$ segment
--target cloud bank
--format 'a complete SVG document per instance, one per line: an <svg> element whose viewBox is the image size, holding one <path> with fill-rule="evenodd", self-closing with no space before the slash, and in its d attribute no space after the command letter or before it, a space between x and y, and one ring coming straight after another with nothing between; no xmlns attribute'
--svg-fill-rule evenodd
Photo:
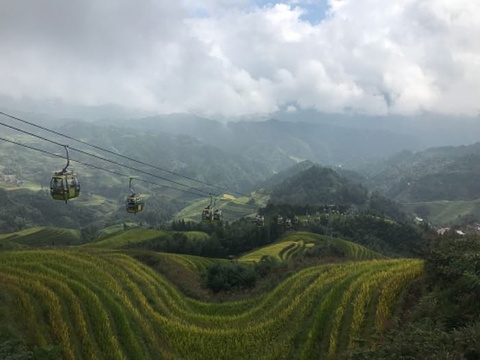
<svg viewBox="0 0 480 360"><path fill-rule="evenodd" d="M469 0L328 0L326 13L316 13L311 1L300 0L271 3L242 0L169 1L87 0L74 2L61 0L7 0L0 3L0 94L42 100L53 99L80 105L114 104L161 113L187 112L205 115L233 116L268 113L280 110L312 109L333 113L392 114L413 115L425 112L473 116L479 115L480 66L480 2Z"/></svg>

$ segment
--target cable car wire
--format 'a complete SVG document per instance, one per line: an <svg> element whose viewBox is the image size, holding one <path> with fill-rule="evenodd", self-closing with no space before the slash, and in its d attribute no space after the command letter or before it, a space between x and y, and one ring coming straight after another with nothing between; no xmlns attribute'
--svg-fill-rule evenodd
<svg viewBox="0 0 480 360"><path fill-rule="evenodd" d="M217 194L200 189L192 187L164 177L112 160L69 146L69 149L76 151L85 155L93 157L116 165L122 167L154 177L189 189L197 192L197 193L177 188L140 179L139 181L145 182L188 193L202 197L206 195L215 197L222 201L230 202L257 210L257 207L252 205L239 202L234 199L226 199L221 197ZM12 116L0 111L1 114L53 133L79 142L119 156L135 162L163 170L155 166L127 157L97 146L89 144L83 141L72 138L68 136ZM57 141L49 139L26 130L4 123L0 122L1 125L54 144L60 146L65 147L65 145ZM0 138L2 140L58 157L64 158L63 156L43 150L2 138ZM102 168L102 167L85 163L75 159L77 163L94 168L106 171L116 175L128 177L127 175L114 171ZM237 192L234 192L243 196L250 197L250 195ZM210 186L210 184L193 179L198 182Z"/></svg>
<svg viewBox="0 0 480 360"><path fill-rule="evenodd" d="M1 137L0 136L0 140L24 147L33 150L55 157L64 159L65 157L61 155L41 149ZM146 183L166 188L186 193L200 197L204 197L206 195L183 189L179 189L174 187L154 182L139 178L136 178L136 180ZM119 176L123 177L130 178L131 176L121 173L117 171L111 170L84 162L78 160L70 159L72 161L85 166L100 170Z"/></svg>
<svg viewBox="0 0 480 360"><path fill-rule="evenodd" d="M73 147L68 147L70 149L95 158L138 172L166 181L170 182L197 192L196 194L190 191L178 189L173 187L152 182L149 183L181 191L202 197L206 195L216 197L221 201L225 201L234 203L254 209L258 208L252 205L241 203L232 199L225 199L214 193L209 192L186 185L136 168L93 154L84 151ZM0 122L1 125L26 134L63 147L66 145L61 143L13 126ZM39 151L54 156L64 158L63 156L43 150L2 138L0 138L2 140ZM102 167L85 163L75 159L75 162L94 168L102 170L121 176L127 176L124 174L118 173L114 171L102 168ZM139 181L149 182L145 180L141 180ZM202 192L202 195L198 194Z"/></svg>
<svg viewBox="0 0 480 360"><path fill-rule="evenodd" d="M104 148L84 141L45 127L14 116L1 111L0 110L0 114L10 118L38 128L56 135L61 136L66 138L77 142L94 148L117 156L143 165L148 166L167 173L176 176L180 177L214 188L234 193L243 196L250 196L247 194L232 190L228 188L206 182L198 180L188 176L180 174L179 173L164 169L155 165L149 164L140 160L135 159L115 152Z"/></svg>
<svg viewBox="0 0 480 360"><path fill-rule="evenodd" d="M138 172L172 183L204 194L209 195L219 196L219 195L200 189L189 186L181 183L149 172L127 165L90 153L83 150L72 147L69 147L69 149L95 158L104 161ZM11 125L0 122L0 125L7 127L12 129L29 135L51 143L64 147L65 145L53 140L44 137L22 129L16 127Z"/></svg>
<svg viewBox="0 0 480 360"><path fill-rule="evenodd" d="M4 138L0 136L0 140L7 142L42 153L55 157L64 159L65 157L61 155L45 150ZM163 184L161 184L151 181L139 178L137 178L138 181L157 186L178 191L190 194L199 197L204 197L205 194L178 188ZM85 166L96 169L101 170L121 177L130 178L131 176L120 172L84 162L79 160L69 159L72 161ZM217 199L220 201L230 202L253 209L257 209L258 207L252 205L239 202L234 199L226 199L221 197ZM65 146L61 144L55 144L63 146ZM214 195L213 193L208 195Z"/></svg>

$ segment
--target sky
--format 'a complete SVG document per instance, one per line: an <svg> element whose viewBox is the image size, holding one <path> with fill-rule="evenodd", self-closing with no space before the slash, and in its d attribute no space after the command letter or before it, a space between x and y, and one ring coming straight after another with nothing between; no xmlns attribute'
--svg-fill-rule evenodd
<svg viewBox="0 0 480 360"><path fill-rule="evenodd" d="M2 0L0 6L0 97L41 102L51 101L84 106L115 105L162 114L184 112L207 116L240 116L311 109L324 113L413 116L424 113L478 117L480 106L480 0L288 0L275 2L264 0L144 0L88 0L76 1L54 0Z"/></svg>

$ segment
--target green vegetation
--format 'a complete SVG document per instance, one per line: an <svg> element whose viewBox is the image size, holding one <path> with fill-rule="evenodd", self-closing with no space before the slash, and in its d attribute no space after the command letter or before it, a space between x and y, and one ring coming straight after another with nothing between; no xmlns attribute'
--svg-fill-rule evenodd
<svg viewBox="0 0 480 360"><path fill-rule="evenodd" d="M266 255L280 261L287 261L299 254L311 253L315 253L317 246L323 248L323 245L328 244L334 249L336 255L351 260L360 260L381 259L386 257L360 245L337 238L332 238L316 234L304 232L299 232L285 237L279 242L253 251L240 257L238 261L249 262L260 262Z"/></svg>
<svg viewBox="0 0 480 360"><path fill-rule="evenodd" d="M217 200L216 207L222 210L224 216L224 220L228 221L232 221L247 216L252 215L256 212L252 206L261 207L265 205L268 200L268 196L257 193L253 193L252 197L236 197L229 195L224 195ZM201 221L201 215L204 208L210 204L210 199L202 199L192 203L173 216L176 220L195 221Z"/></svg>
<svg viewBox="0 0 480 360"><path fill-rule="evenodd" d="M253 267L238 263L227 263L225 264L217 263L209 266L205 274L204 283L206 287L216 293L220 291L229 291L239 289L251 288L255 285L257 278L257 273Z"/></svg>
<svg viewBox="0 0 480 360"><path fill-rule="evenodd" d="M480 359L480 308L477 303L480 296L480 239L477 235L466 238L442 237L436 238L429 253L426 257L425 266L425 276L412 286L407 297L411 301L405 307L407 311L398 315L396 319L390 324L390 330L386 332L384 340L374 350L358 349L351 354L351 359L426 359L430 360L443 359Z"/></svg>
<svg viewBox="0 0 480 360"><path fill-rule="evenodd" d="M359 215L347 217L333 217L329 224L325 221L332 230L334 234L348 240L367 247L380 253L390 256L419 256L423 254L427 245L422 230L413 224L403 223L399 223L380 217L367 214L359 214Z"/></svg>
<svg viewBox="0 0 480 360"><path fill-rule="evenodd" d="M88 226L95 226L99 229L115 223L131 221L132 217L125 213L124 206L125 196L129 194L128 179L116 176L100 170L96 170L72 161L71 168L77 172L81 187L81 195L64 208L61 203L52 201L49 194L49 182L53 172L61 169L66 164L63 159L55 158L5 142L0 141L0 200L2 207L0 211L0 232L13 232L27 227L44 226L71 227L79 229ZM83 122L69 122L55 130L78 137L88 142L165 169L179 173L195 179L240 191L247 191L253 187L256 182L265 180L274 171L263 163L240 153L228 153L218 148L203 143L191 137L160 133L115 127L107 127ZM136 216L136 220L148 223L153 226L159 225L171 219L174 214L199 197L139 182L133 187L148 200L144 211ZM11 133L12 140L51 152L63 154L64 150L56 146L26 135ZM229 221L252 212L245 212L245 206L232 204L225 205L231 213ZM105 163L72 151L71 159L83 161L101 168ZM130 170L110 164L109 169L129 175L137 175ZM88 148L89 153L104 157L106 155ZM187 186L196 187L200 184L185 180Z"/></svg>
<svg viewBox="0 0 480 360"><path fill-rule="evenodd" d="M440 239L414 224L398 203L376 191L370 192L361 184L366 180L355 173L316 166L308 162L301 163L264 182L278 164L306 157L296 151L271 151L268 158L277 165L266 166L253 150L230 154L186 136L159 135L72 123L62 129L86 140L188 176L244 192L260 182L262 188L245 197L221 196L216 205L224 212L226 223L195 223L210 199L200 199L172 190L157 191L155 186L143 183L136 189L147 200L145 211L133 217L125 213L123 203L127 192L126 181L102 172L79 167L82 197L67 204L52 201L47 190L51 171L60 169L64 161L41 158L1 142L0 152L10 156L0 158L0 230L11 232L0 236L0 358L19 359L345 359L464 358L468 360L479 357L480 246L478 238ZM367 180L376 188L407 204L406 208L439 224L446 221L473 221L480 215L478 178L480 153L474 148L452 149L400 155L378 174ZM265 226L255 226L251 220L256 208L265 219ZM16 139L37 146L37 141L19 135ZM292 220L291 226L276 221L278 215ZM388 257L420 256L426 260ZM57 147L44 144L47 151L58 151Z"/></svg>
<svg viewBox="0 0 480 360"><path fill-rule="evenodd" d="M288 178L273 188L270 199L273 204L311 205L332 204L350 204L361 205L366 202L368 193L366 189L359 184L354 184L331 169L318 166L313 166Z"/></svg>
<svg viewBox="0 0 480 360"><path fill-rule="evenodd" d="M270 221L274 221L279 215L291 219L297 216L300 221L292 226L292 230L301 230L344 239L359 244L384 255L396 257L403 256L419 256L424 252L427 245L424 236L424 229L411 222L397 221L387 216L383 213L378 213L372 209L362 210L345 206L294 206L285 204L277 205L270 203L261 211ZM376 205L379 209L391 209L390 213L394 213L392 204L381 200L373 193L370 200L375 199ZM277 230L282 226L272 227ZM308 218L307 225L303 222Z"/></svg>
<svg viewBox="0 0 480 360"><path fill-rule="evenodd" d="M172 260L177 263L185 269L189 270L193 273L201 274L205 272L209 266L214 265L212 264L227 263L229 260L207 258L198 256L181 254L165 253L161 253L160 255Z"/></svg>
<svg viewBox="0 0 480 360"><path fill-rule="evenodd" d="M117 249L131 247L148 247L157 242L162 243L167 243L180 236L189 242L204 242L209 238L208 234L198 231L182 232L166 231L151 229L133 229L125 231L114 232L104 237L85 245L87 247Z"/></svg>
<svg viewBox="0 0 480 360"><path fill-rule="evenodd" d="M133 229L130 230L113 233L104 237L87 244L85 245L89 247L106 248L122 248L132 244L144 242L153 239L160 237L166 232L153 229Z"/></svg>
<svg viewBox="0 0 480 360"><path fill-rule="evenodd" d="M288 271L289 268L298 270L305 266L302 261L307 259L320 261L325 258L348 260L362 260L385 259L385 257L362 246L341 239L328 237L311 233L300 232L286 236L279 241L248 253L235 260L235 263L215 263L208 266L204 281L206 287L215 292L249 288L253 287L258 279L265 277L272 272ZM269 279L270 283L276 280Z"/></svg>
<svg viewBox="0 0 480 360"><path fill-rule="evenodd" d="M0 234L0 245L4 243L13 243L19 246L35 247L54 246L77 245L81 244L82 242L80 231L72 229L52 228L48 228L36 227L12 233Z"/></svg>
<svg viewBox="0 0 480 360"><path fill-rule="evenodd" d="M280 261L284 260L288 260L289 255L290 255L297 251L304 246L303 240L297 241L293 241L283 240L281 242L267 246L257 250L251 252L239 258L239 261L248 262L258 262L262 260L266 255Z"/></svg>
<svg viewBox="0 0 480 360"><path fill-rule="evenodd" d="M440 226L456 222L459 215L464 218L469 218L470 223L480 220L477 201L480 197L480 186L478 180L480 176L480 147L478 143L468 146L432 148L419 152L403 152L363 172L374 174L367 177L370 187L379 189L389 197L405 204L408 209L415 212L422 218L427 218L435 224Z"/></svg>
<svg viewBox="0 0 480 360"><path fill-rule="evenodd" d="M202 284L204 276L210 266L217 264L227 264L231 261L225 259L211 258L191 255L157 252L139 249L131 249L122 251L147 265L166 278L170 282L176 286L182 293L191 298L207 301L212 300L216 299Z"/></svg>
<svg viewBox="0 0 480 360"><path fill-rule="evenodd" d="M295 273L270 292L244 301L218 304L201 302L186 297L161 276L150 268L119 252L71 249L65 250L0 252L0 280L2 291L0 306L9 323L15 324L22 335L28 348L45 348L58 347L65 359L121 358L134 359L164 358L179 359L248 359L311 358L337 355L360 346L370 348L375 345L378 333L382 333L398 298L405 286L421 274L423 266L419 260L380 260L332 265L315 266Z"/></svg>
<svg viewBox="0 0 480 360"><path fill-rule="evenodd" d="M404 205L409 211L415 213L422 218L436 226L449 225L465 223L472 223L480 220L480 198L479 200L465 201L458 200L456 201L443 200L427 202L407 203Z"/></svg>
<svg viewBox="0 0 480 360"><path fill-rule="evenodd" d="M140 223L134 222L125 222L106 227L98 231L98 234L99 238L114 234L115 233L120 232L125 230L125 228L135 228L140 227Z"/></svg>

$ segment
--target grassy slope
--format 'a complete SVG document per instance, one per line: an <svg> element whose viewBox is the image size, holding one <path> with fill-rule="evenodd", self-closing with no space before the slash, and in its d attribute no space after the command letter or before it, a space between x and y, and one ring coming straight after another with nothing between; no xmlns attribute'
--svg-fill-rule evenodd
<svg viewBox="0 0 480 360"><path fill-rule="evenodd" d="M225 220L231 221L247 216L255 214L255 209L245 204L251 199L248 197L242 197L236 198L230 195L226 196L224 195L221 199L217 201L217 207L222 210ZM187 221L200 221L202 210L209 205L210 201L209 199L203 199L195 202L183 209L175 215L175 219L179 220L183 219ZM258 207L264 206L268 200L268 196L255 193L253 195Z"/></svg>
<svg viewBox="0 0 480 360"><path fill-rule="evenodd" d="M386 257L360 245L337 238L329 238L324 236L306 232L299 232L287 236L283 238L278 242L253 251L243 256L238 260L243 261L253 261L258 262L265 255L271 256L279 260L287 260L298 251L304 251L309 248L311 248L317 244L328 241L334 245L339 250L344 253L346 258L353 260L362 260L381 259Z"/></svg>
<svg viewBox="0 0 480 360"><path fill-rule="evenodd" d="M380 260L311 267L294 274L269 293L239 302L218 304L195 301L178 292L165 278L127 255L106 250L80 249L6 252L0 253L0 285L3 291L0 301L0 306L7 325L16 327L24 336L29 347L62 344L62 358L69 359L156 359L160 358L179 359L282 359L298 358L309 359L337 355L346 349L358 346L357 339L363 339L364 346L373 346L376 331L381 332L404 286L422 273L422 262L417 260Z"/></svg>
<svg viewBox="0 0 480 360"><path fill-rule="evenodd" d="M212 265L216 263L229 263L230 261L225 259L221 259L209 258L199 256L191 255L180 254L168 253L160 253L158 254L172 260L184 268L194 273L200 274L206 270L208 266Z"/></svg>
<svg viewBox="0 0 480 360"><path fill-rule="evenodd" d="M48 246L75 245L81 244L82 240L79 231L74 229L57 228L49 227L44 228L42 227L36 227L12 233L4 234L0 234L0 244L4 242L6 243L15 244L19 246L38 247Z"/></svg>
<svg viewBox="0 0 480 360"><path fill-rule="evenodd" d="M139 224L135 222L124 222L122 223L121 223L104 228L99 231L99 236L102 237L109 235L111 235L118 232L124 231L124 224L130 227L139 227Z"/></svg>
<svg viewBox="0 0 480 360"><path fill-rule="evenodd" d="M175 233L171 231L164 231L152 229L131 229L133 230L122 231L110 234L105 237L85 245L86 247L105 248L115 249L124 247L130 244L144 242L163 237L169 234ZM190 232L181 232L191 239L195 238L201 240L207 239L208 235L206 233L195 231Z"/></svg>

